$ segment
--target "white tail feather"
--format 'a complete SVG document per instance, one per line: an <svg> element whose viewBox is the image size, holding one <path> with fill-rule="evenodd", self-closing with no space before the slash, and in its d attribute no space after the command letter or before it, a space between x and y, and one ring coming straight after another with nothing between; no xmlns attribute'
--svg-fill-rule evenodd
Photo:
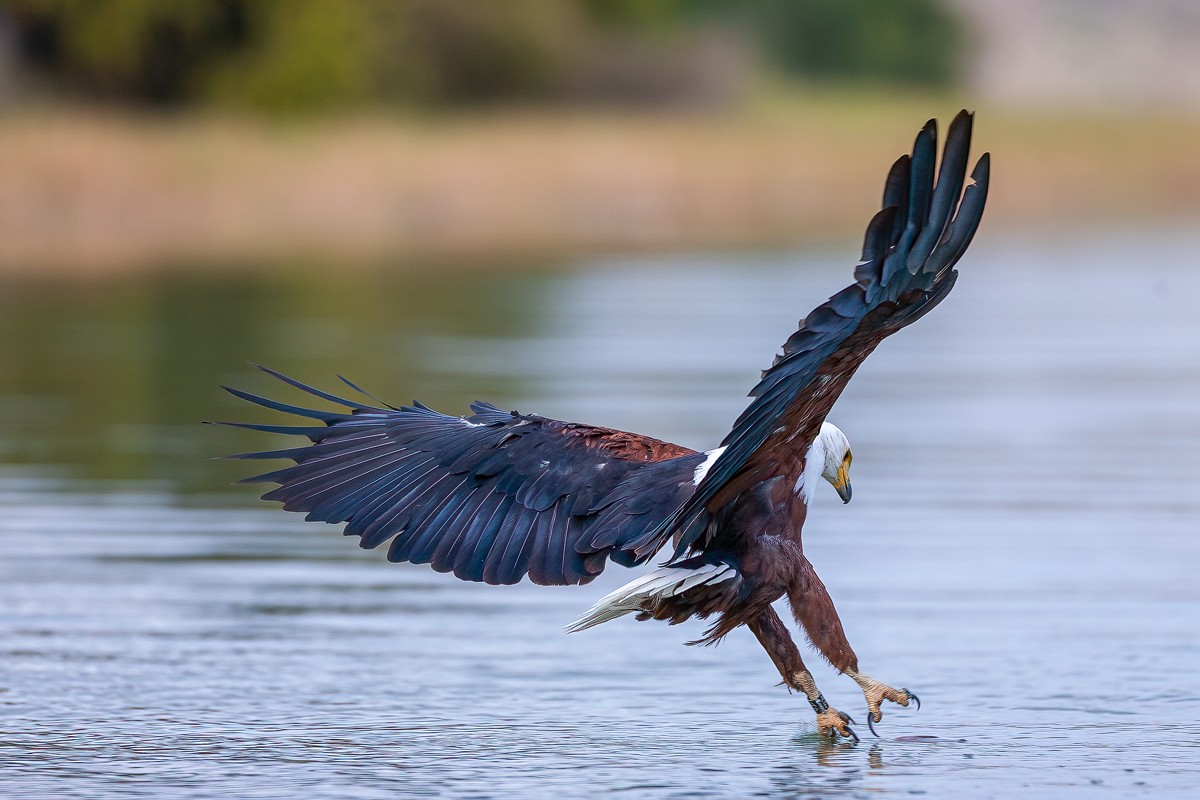
<svg viewBox="0 0 1200 800"><path fill-rule="evenodd" d="M590 609L564 628L569 633L578 632L629 613L640 611L647 602L681 594L702 585L715 585L738 578L737 570L725 564L706 564L694 569L674 567L663 568L647 574L621 587L602 598Z"/></svg>

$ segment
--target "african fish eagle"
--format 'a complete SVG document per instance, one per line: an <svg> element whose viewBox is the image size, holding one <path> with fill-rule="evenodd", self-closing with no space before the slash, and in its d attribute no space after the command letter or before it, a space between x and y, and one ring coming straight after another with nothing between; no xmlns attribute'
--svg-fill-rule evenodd
<svg viewBox="0 0 1200 800"><path fill-rule="evenodd" d="M243 459L290 459L295 465L246 479L246 483L278 483L262 499L282 501L284 510L308 513L306 520L340 523L368 549L389 541L388 560L423 564L465 580L512 585L527 575L537 585L587 584L611 561L627 567L643 564L672 540L674 550L662 567L614 591L566 628L575 632L629 613L675 624L690 618L716 618L699 642L714 643L740 625L749 626L789 686L808 697L821 734L856 738L848 715L828 706L772 602L786 595L796 619L820 654L864 691L872 733L884 699L906 707L918 698L863 674L826 589L802 551L801 532L819 477L829 481L846 503L851 499L851 448L844 434L824 419L857 368L884 338L917 320L945 298L959 274L954 268L978 228L988 191L989 154L981 156L964 191L973 116L962 110L950 125L935 183L937 124L931 119L917 135L912 153L896 160L887 176L881 209L869 223L854 282L807 315L751 392L752 400L718 448L701 452L633 433L502 410L484 402L473 403L471 417L446 416L418 403L406 407L364 404L320 391L271 370L264 370L294 387L347 410L309 410L228 388L234 395L270 409L316 420L322 425L286 426L226 423L255 430L306 436L311 445L231 456Z"/></svg>

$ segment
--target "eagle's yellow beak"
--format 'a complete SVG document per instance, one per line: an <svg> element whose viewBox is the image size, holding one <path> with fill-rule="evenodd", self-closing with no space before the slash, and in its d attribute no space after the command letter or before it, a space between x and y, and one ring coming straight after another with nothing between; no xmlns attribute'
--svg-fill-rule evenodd
<svg viewBox="0 0 1200 800"><path fill-rule="evenodd" d="M830 483L832 483L843 503L847 503L851 500L852 494L852 488L848 473L851 461L849 452L839 467L837 474L837 480Z"/></svg>

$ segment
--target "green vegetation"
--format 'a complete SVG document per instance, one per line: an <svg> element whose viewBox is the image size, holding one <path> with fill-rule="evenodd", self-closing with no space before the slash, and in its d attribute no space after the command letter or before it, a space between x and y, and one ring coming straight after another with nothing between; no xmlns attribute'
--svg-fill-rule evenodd
<svg viewBox="0 0 1200 800"><path fill-rule="evenodd" d="M21 63L67 94L149 103L215 103L287 113L377 103L424 106L522 99L651 100L706 97L703 39L717 35L751 44L773 67L806 79L943 86L953 83L962 35L960 22L935 0L0 0L2 19L15 33Z"/></svg>
<svg viewBox="0 0 1200 800"><path fill-rule="evenodd" d="M932 0L768 0L760 3L763 40L780 66L798 74L819 78L942 87L952 84L958 72L959 52L963 36L960 21Z"/></svg>

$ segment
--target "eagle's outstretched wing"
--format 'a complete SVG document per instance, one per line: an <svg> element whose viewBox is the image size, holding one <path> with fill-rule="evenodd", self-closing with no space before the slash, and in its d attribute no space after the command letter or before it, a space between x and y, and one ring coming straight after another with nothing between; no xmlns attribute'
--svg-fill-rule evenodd
<svg viewBox="0 0 1200 800"><path fill-rule="evenodd" d="M690 548L701 548L715 532L715 518L720 509L751 486L779 475L795 480L802 474L805 452L817 434L822 421L861 362L887 336L918 319L945 298L958 274L953 268L969 244L981 219L987 195L990 158L985 152L970 175L975 182L963 193L973 119L964 109L951 122L935 187L934 182L937 139L936 121L930 120L917 136L911 156L902 156L892 167L885 184L883 208L868 225L860 264L854 271L855 282L809 313L749 395L754 398L722 443L725 448L686 502L660 526L658 537L677 535L676 559Z"/></svg>
<svg viewBox="0 0 1200 800"><path fill-rule="evenodd" d="M705 461L705 454L636 434L503 411L486 403L472 404L473 417L446 416L423 406L378 408L327 394L264 368L267 372L297 388L350 410L320 411L284 404L232 388L227 391L252 403L325 423L299 427L234 423L221 423L255 430L307 436L313 444L297 448L229 456L244 459L291 459L296 465L243 480L247 483L278 483L263 499L282 501L284 510L306 512L308 520L347 524L343 533L359 536L362 548L373 548L390 539L389 560L431 564L435 570L454 573L459 578L496 584L517 583L527 573L536 584L554 585L587 583L603 570L607 557L627 566L648 560L667 540L652 531L692 493L696 469Z"/></svg>
<svg viewBox="0 0 1200 800"><path fill-rule="evenodd" d="M266 370L291 385L349 410L328 412L284 404L230 388L233 394L268 408L316 420L324 425L297 427L228 423L251 429L307 436L311 446L236 456L253 459L291 459L296 465L245 480L280 484L263 498L282 501L286 510L307 512L307 519L341 524L368 549L392 539L388 559L428 564L467 580L514 584L527 574L537 584L583 584L601 573L607 558L628 566L646 561L671 537L676 537L676 559L690 549L702 549L723 507L755 484L778 476L796 480L803 473L805 453L826 414L858 366L883 338L917 319L946 296L958 274L953 268L975 233L986 201L989 160L985 153L971 175L976 182L963 193L972 119L964 110L951 124L935 187L936 125L931 120L917 137L913 152L894 163L884 190L884 208L869 224L856 282L810 313L750 394L754 399L713 457L632 433L506 412L479 402L470 418L445 416L421 405L382 408L346 400Z"/></svg>

